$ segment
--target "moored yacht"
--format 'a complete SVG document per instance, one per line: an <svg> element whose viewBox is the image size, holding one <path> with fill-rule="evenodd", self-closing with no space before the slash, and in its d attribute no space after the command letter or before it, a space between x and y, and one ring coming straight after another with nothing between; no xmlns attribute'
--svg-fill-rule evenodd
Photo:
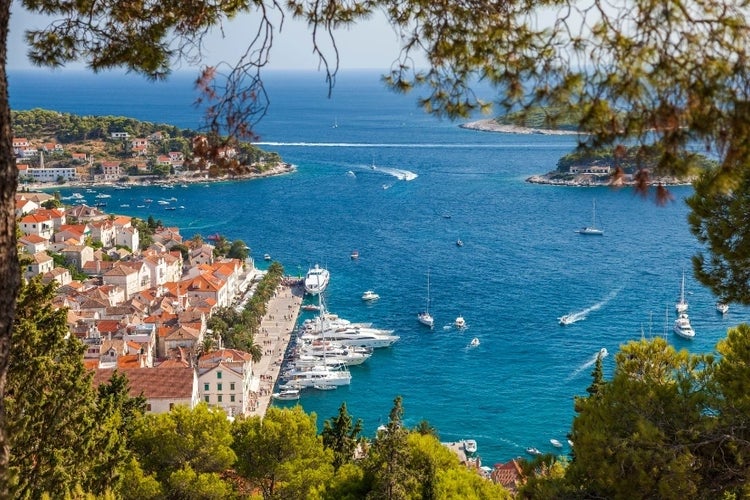
<svg viewBox="0 0 750 500"><path fill-rule="evenodd" d="M695 338L695 332L691 325L687 313L681 313L675 321L673 329L676 334L682 338L691 339Z"/></svg>
<svg viewBox="0 0 750 500"><path fill-rule="evenodd" d="M430 287L429 270L427 276L427 306L425 310L418 313L417 318L420 323L433 329L434 324L434 320L433 316L429 313L430 303Z"/></svg>
<svg viewBox="0 0 750 500"><path fill-rule="evenodd" d="M318 365L311 367L293 368L284 374L283 377L287 385L300 388L308 387L312 387L317 384L332 385L332 386L349 385L351 381L351 375L349 371L345 369L331 367L326 365Z"/></svg>
<svg viewBox="0 0 750 500"><path fill-rule="evenodd" d="M309 269L304 280L305 291L310 294L315 295L322 293L328 285L330 278L329 270L322 268L317 264L314 267Z"/></svg>

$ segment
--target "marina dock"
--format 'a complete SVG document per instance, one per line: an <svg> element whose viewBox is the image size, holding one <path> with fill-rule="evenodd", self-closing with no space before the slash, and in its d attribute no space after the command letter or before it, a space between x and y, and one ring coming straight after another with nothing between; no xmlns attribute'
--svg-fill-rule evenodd
<svg viewBox="0 0 750 500"><path fill-rule="evenodd" d="M276 292L267 305L266 315L261 320L260 329L255 341L260 347L263 354L261 360L253 365L254 375L260 378L260 383L255 404L250 406L251 410L248 415L257 415L263 417L271 403L273 389L278 379L282 364L283 358L291 339L296 321L298 317L305 290L301 284L293 283L279 285Z"/></svg>

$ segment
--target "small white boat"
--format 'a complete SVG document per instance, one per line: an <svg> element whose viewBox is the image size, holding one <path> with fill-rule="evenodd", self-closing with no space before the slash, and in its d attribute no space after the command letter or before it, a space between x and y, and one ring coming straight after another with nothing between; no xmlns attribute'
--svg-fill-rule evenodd
<svg viewBox="0 0 750 500"><path fill-rule="evenodd" d="M553 447L558 448L562 448L563 445L562 444L559 440L552 438L554 439L550 439L550 442Z"/></svg>
<svg viewBox="0 0 750 500"><path fill-rule="evenodd" d="M477 449L477 445L476 441L472 439L468 439L463 441L463 446L464 450L467 454L471 454L476 453Z"/></svg>
<svg viewBox="0 0 750 500"><path fill-rule="evenodd" d="M673 329L676 334L681 337L687 339L693 339L695 336L695 332L690 323L688 315L685 313L681 313L675 321Z"/></svg>
<svg viewBox="0 0 750 500"><path fill-rule="evenodd" d="M462 247L464 244L463 242L460 238L456 240L456 244L458 247Z"/></svg>
<svg viewBox="0 0 750 500"><path fill-rule="evenodd" d="M271 258L270 254L266 253L264 255L264 260L266 261L270 261L271 259Z"/></svg>
<svg viewBox="0 0 750 500"><path fill-rule="evenodd" d="M573 441L569 439L567 441L570 447L573 447L574 445Z"/></svg>
<svg viewBox="0 0 750 500"><path fill-rule="evenodd" d="M418 313L417 318L420 323L432 329L434 325L434 320L433 316L429 313L430 303L430 281L429 270L427 276L427 306L425 310Z"/></svg>
<svg viewBox="0 0 750 500"><path fill-rule="evenodd" d="M576 231L578 233L584 235L603 235L604 231L601 229L596 227L596 210L595 199L593 201L592 225L583 227Z"/></svg>
<svg viewBox="0 0 750 500"><path fill-rule="evenodd" d="M475 347L480 345L480 340L476 337L472 339L470 343L470 347Z"/></svg>
<svg viewBox="0 0 750 500"><path fill-rule="evenodd" d="M317 305L311 304L306 304L301 306L301 309L307 311L319 311L320 309L321 308Z"/></svg>
<svg viewBox="0 0 750 500"><path fill-rule="evenodd" d="M458 316L455 320L453 325L457 328L462 329L466 327L466 323L464 318L462 316Z"/></svg>
<svg viewBox="0 0 750 500"><path fill-rule="evenodd" d="M601 348L598 356L602 358L606 357L608 354L608 352L606 348Z"/></svg>
<svg viewBox="0 0 750 500"><path fill-rule="evenodd" d="M348 170L350 171L347 171L347 175L351 177L355 177L356 175L352 170Z"/></svg>
<svg viewBox="0 0 750 500"><path fill-rule="evenodd" d="M272 394L272 397L277 400L298 400L300 397L300 391L297 389L284 389L279 392Z"/></svg>
<svg viewBox="0 0 750 500"><path fill-rule="evenodd" d="M330 274L328 270L320 267L317 263L315 266L309 269L304 280L305 291L309 294L313 295L317 295L325 291L330 279Z"/></svg>
<svg viewBox="0 0 750 500"><path fill-rule="evenodd" d="M314 389L324 391L328 391L337 389L337 385L323 384L314 384L313 387Z"/></svg>
<svg viewBox="0 0 750 500"><path fill-rule="evenodd" d="M380 298L378 294L371 290L366 290L363 294L361 298L365 301L371 301L376 300Z"/></svg>
<svg viewBox="0 0 750 500"><path fill-rule="evenodd" d="M567 325L571 324L575 322L574 315L574 314L570 313L572 314L567 314L562 316L558 318L560 326L561 325Z"/></svg>
<svg viewBox="0 0 750 500"><path fill-rule="evenodd" d="M541 455L541 453L537 448L533 447L528 447L527 449L526 447L526 452L531 455Z"/></svg>
<svg viewBox="0 0 750 500"><path fill-rule="evenodd" d="M722 315L727 313L729 309L729 308L728 304L721 302L717 302L716 304L716 308L717 312L721 313Z"/></svg>
<svg viewBox="0 0 750 500"><path fill-rule="evenodd" d="M353 260L355 260L359 258L359 254L358 250L353 250L350 255L350 258Z"/></svg>

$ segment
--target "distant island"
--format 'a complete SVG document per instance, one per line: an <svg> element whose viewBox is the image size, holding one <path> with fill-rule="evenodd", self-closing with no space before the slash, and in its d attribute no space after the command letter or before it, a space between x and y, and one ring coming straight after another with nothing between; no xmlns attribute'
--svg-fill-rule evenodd
<svg viewBox="0 0 750 500"><path fill-rule="evenodd" d="M162 184L247 179L284 174L294 170L293 166L284 162L277 153L264 151L249 143L230 140L168 125L140 121L125 117L103 116L83 116L40 109L12 112L13 146L19 171L19 185L24 186L45 187L49 186L109 184L114 183Z"/></svg>
<svg viewBox="0 0 750 500"><path fill-rule="evenodd" d="M526 181L532 183L571 186L602 186L611 184L615 173L619 170L620 177L619 183L623 185L635 184L634 175L639 169L655 172L660 152L653 146L647 148L633 147L621 149L615 158L615 148L586 149L575 151L560 158L554 171L529 177ZM578 119L574 114L555 113L539 108L513 113L500 117L475 121L458 125L462 128L488 132L512 134L565 135L582 135L577 129ZM686 154L685 158L687 165L685 176L654 176L649 180L649 184L678 185L686 185L691 183L701 171L716 167L716 162L701 154Z"/></svg>

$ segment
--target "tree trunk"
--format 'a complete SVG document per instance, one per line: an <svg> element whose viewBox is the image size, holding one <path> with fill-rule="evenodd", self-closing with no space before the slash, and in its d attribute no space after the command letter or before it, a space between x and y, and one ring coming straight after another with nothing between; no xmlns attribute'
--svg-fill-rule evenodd
<svg viewBox="0 0 750 500"><path fill-rule="evenodd" d="M12 145L12 135L6 66L7 62L7 44L10 15L11 0L0 0L0 498L8 497L8 481L9 443L6 430L4 397L12 331L15 313L16 300L20 282L20 272L17 251L15 211L15 197L18 180L18 172Z"/></svg>

